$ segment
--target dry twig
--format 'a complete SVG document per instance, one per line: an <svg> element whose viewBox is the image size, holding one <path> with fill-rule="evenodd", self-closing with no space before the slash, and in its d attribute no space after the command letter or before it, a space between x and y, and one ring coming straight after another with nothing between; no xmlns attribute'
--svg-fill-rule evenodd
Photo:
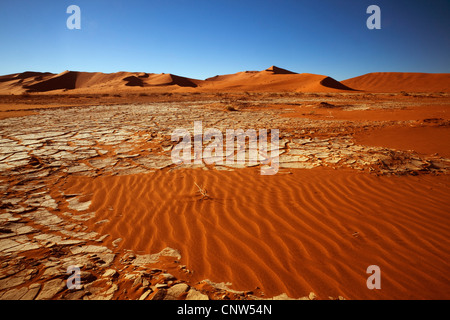
<svg viewBox="0 0 450 320"><path fill-rule="evenodd" d="M198 191L202 196L203 197L199 200L210 199L210 197L207 193L207 191L204 187L200 187L196 182L194 182L198 189Z"/></svg>

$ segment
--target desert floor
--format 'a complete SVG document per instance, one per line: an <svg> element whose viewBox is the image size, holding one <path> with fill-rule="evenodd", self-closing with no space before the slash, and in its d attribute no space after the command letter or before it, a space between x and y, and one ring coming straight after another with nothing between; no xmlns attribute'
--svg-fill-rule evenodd
<svg viewBox="0 0 450 320"><path fill-rule="evenodd" d="M264 92L220 93L184 92L162 93L133 93L112 94L29 94L0 96L0 299L256 299L260 298L375 299L450 299L450 97L448 93L272 93ZM280 129L280 168L276 175L260 175L261 164L212 165L208 163L176 165L171 160L171 134L177 127L193 131L194 121L202 120L203 128L215 128L225 133L227 129ZM375 264L381 269L381 289L368 290L366 268ZM81 268L82 289L67 289L67 268L74 265ZM207 198L199 192L199 188L207 192Z"/></svg>

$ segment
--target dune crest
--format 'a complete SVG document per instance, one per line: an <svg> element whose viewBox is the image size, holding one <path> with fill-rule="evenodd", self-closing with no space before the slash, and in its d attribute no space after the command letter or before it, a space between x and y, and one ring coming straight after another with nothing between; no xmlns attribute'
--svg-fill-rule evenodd
<svg viewBox="0 0 450 320"><path fill-rule="evenodd" d="M297 73L284 69L274 66L272 66L268 68L264 71L274 72L272 73L276 74L297 74Z"/></svg>

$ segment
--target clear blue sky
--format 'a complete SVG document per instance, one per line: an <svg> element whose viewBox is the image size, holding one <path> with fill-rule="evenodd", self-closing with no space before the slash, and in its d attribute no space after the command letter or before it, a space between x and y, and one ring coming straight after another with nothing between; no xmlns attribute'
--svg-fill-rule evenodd
<svg viewBox="0 0 450 320"><path fill-rule="evenodd" d="M305 72L327 75L342 80L370 72L385 71L450 73L450 0L399 0L323 0L309 1L261 0L255 1L237 0L167 0L125 1L69 0L46 1L0 0L0 75L28 71L47 71L57 73L66 70L112 72L120 71L165 72L199 79L246 70L261 70L274 65L300 73ZM81 30L70 30L66 28L67 8L71 3L81 7ZM366 28L367 6L375 4L381 8L381 30L370 30Z"/></svg>

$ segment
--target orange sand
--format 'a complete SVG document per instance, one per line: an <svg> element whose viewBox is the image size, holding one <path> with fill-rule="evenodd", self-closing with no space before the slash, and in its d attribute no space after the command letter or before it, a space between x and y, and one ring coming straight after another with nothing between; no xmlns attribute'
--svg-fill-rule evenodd
<svg viewBox="0 0 450 320"><path fill-rule="evenodd" d="M356 141L358 144L380 146L401 150L413 150L420 154L431 155L436 153L443 157L450 158L450 127L386 127L388 128L376 129L355 135Z"/></svg>
<svg viewBox="0 0 450 320"><path fill-rule="evenodd" d="M342 81L343 84L359 90L378 92L398 92L402 91L411 92L450 92L450 75L447 73L439 73L435 74L425 73L384 72L374 72Z"/></svg>
<svg viewBox="0 0 450 320"><path fill-rule="evenodd" d="M292 297L300 297L312 291L322 298L340 295L352 299L439 299L450 295L450 276L448 272L450 237L449 197L450 187L448 176L424 176L380 177L348 170L317 169L309 170L292 170L292 174L280 174L273 176L263 176L254 168L230 172L194 170L184 170L137 175L99 178L71 177L61 186L65 193L82 193L93 200L91 208L97 215L88 225L93 231L110 234L109 241L122 237L119 247L147 253L157 252L167 246L179 249L182 255L182 262L194 271L194 280L210 279L215 282L232 282L232 289L251 290L259 286L268 297L285 292ZM370 265L379 265L382 273L382 290L369 290L366 286L366 268ZM201 200L194 182L205 186L213 200ZM94 223L104 219L110 221L99 225Z"/></svg>

